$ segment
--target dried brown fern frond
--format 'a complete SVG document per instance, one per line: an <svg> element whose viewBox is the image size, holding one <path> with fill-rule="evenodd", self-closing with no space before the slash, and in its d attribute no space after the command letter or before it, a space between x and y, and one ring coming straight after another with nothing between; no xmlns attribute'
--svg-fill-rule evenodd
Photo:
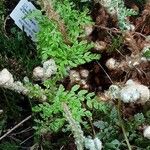
<svg viewBox="0 0 150 150"><path fill-rule="evenodd" d="M137 39L141 41L137 41L134 36L134 32L129 31L131 32L126 32L123 34L124 38L124 42L126 46L127 45L129 50L132 52L132 55L136 55L137 54L142 50L144 46L144 43L141 38L141 40L139 39Z"/></svg>
<svg viewBox="0 0 150 150"><path fill-rule="evenodd" d="M147 0L146 5L145 3L145 7L142 13L141 17L139 17L136 21L136 30L145 34L148 35L150 34L150 0Z"/></svg>

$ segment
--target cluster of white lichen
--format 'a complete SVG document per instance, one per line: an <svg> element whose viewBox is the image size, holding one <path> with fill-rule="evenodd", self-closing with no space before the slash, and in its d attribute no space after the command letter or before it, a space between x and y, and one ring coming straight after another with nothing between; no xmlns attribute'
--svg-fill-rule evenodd
<svg viewBox="0 0 150 150"><path fill-rule="evenodd" d="M18 93L26 94L28 90L26 89L20 81L14 81L14 79L12 75L7 69L3 69L0 73L0 87L4 87L4 88L12 90L17 92Z"/></svg>
<svg viewBox="0 0 150 150"><path fill-rule="evenodd" d="M150 100L150 91L147 86L141 84L130 79L131 80L128 80L124 86L112 85L110 86L108 92L107 90L106 95L112 99L119 99L125 103L137 102L138 103L144 104L148 101Z"/></svg>
<svg viewBox="0 0 150 150"><path fill-rule="evenodd" d="M41 81L45 80L49 78L54 74L56 73L57 69L57 67L54 60L52 59L49 60L43 63L43 67L37 66L39 67L36 67L33 71L33 79L36 81Z"/></svg>
<svg viewBox="0 0 150 150"><path fill-rule="evenodd" d="M86 139L85 137L85 148L89 150L101 150L102 148L102 143L97 137L93 139L91 137L87 137Z"/></svg>

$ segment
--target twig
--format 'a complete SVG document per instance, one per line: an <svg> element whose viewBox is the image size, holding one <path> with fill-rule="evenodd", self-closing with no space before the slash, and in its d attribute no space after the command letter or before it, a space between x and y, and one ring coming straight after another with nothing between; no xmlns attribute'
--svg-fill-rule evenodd
<svg viewBox="0 0 150 150"><path fill-rule="evenodd" d="M109 75L108 74L99 62L97 60L97 63L101 68L107 76L113 85L113 82Z"/></svg>
<svg viewBox="0 0 150 150"><path fill-rule="evenodd" d="M32 135L20 143L20 145L24 144L26 142L34 136L35 135Z"/></svg>
<svg viewBox="0 0 150 150"><path fill-rule="evenodd" d="M94 27L100 28L106 30L116 33L122 34L123 33L116 28L110 28L99 25L94 25Z"/></svg>
<svg viewBox="0 0 150 150"><path fill-rule="evenodd" d="M99 28L110 31L110 32L119 33L117 34L122 34L122 32L116 28L110 28L99 25L93 25L98 28ZM133 31L133 34L139 35L145 39L146 39L146 36L143 34L139 32Z"/></svg>
<svg viewBox="0 0 150 150"><path fill-rule="evenodd" d="M118 110L117 108L118 112L118 116L121 128L125 139L126 143L128 147L128 150L132 150L132 149L127 136L126 133L123 121L121 117L120 110L121 105L121 101L119 99L118 101Z"/></svg>
<svg viewBox="0 0 150 150"><path fill-rule="evenodd" d="M140 69L135 66L133 66L140 74L142 77L141 71L146 77L147 79L147 76L145 72L141 69ZM122 57L126 59L126 57L117 49L116 50ZM129 68L131 67L128 65L127 59L126 62L126 63Z"/></svg>
<svg viewBox="0 0 150 150"><path fill-rule="evenodd" d="M95 139L96 134L92 121L90 117L88 117L88 120L91 126L93 132L93 136ZM86 105L83 103L82 103L84 108L86 109Z"/></svg>
<svg viewBox="0 0 150 150"><path fill-rule="evenodd" d="M10 38L7 36L6 26L6 23L8 19L10 19L9 15L5 18L3 28L4 34L6 38Z"/></svg>
<svg viewBox="0 0 150 150"><path fill-rule="evenodd" d="M0 141L12 132L25 122L29 120L29 118L30 120L32 116L31 115L29 116L23 120L15 126L2 136L0 137Z"/></svg>
<svg viewBox="0 0 150 150"><path fill-rule="evenodd" d="M14 136L15 135L21 134L27 132L32 131L30 130L34 130L30 127L27 128L19 132L11 134L12 135Z"/></svg>
<svg viewBox="0 0 150 150"><path fill-rule="evenodd" d="M135 34L139 35L145 39L146 39L146 36L139 32L135 32Z"/></svg>

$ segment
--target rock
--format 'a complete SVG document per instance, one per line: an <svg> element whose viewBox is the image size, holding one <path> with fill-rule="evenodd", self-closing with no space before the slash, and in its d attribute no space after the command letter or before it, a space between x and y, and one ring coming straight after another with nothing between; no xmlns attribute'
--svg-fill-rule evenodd
<svg viewBox="0 0 150 150"><path fill-rule="evenodd" d="M150 139L150 126L148 126L144 129L143 134L143 136L146 138Z"/></svg>
<svg viewBox="0 0 150 150"><path fill-rule="evenodd" d="M42 67L38 66L39 67L34 68L33 73L33 78L36 82L37 81L43 80L44 74L44 69Z"/></svg>
<svg viewBox="0 0 150 150"><path fill-rule="evenodd" d="M11 86L13 84L14 80L12 75L7 69L3 69L0 73L0 86L4 87Z"/></svg>

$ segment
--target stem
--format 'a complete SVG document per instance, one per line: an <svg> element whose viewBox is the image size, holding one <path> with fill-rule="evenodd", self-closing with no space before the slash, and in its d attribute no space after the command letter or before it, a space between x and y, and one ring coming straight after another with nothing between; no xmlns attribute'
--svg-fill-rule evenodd
<svg viewBox="0 0 150 150"><path fill-rule="evenodd" d="M90 117L87 117L92 129L93 135L94 138L96 135L96 134L92 121ZM82 103L83 106L86 110L86 106L85 103Z"/></svg>
<svg viewBox="0 0 150 150"><path fill-rule="evenodd" d="M96 134L92 121L90 117L88 117L88 119L90 123L93 133L94 138L96 135Z"/></svg>
<svg viewBox="0 0 150 150"><path fill-rule="evenodd" d="M0 141L4 138L11 133L16 129L22 125L24 123L30 119L31 119L32 116L31 115L29 116L23 120L15 126L2 136L0 137Z"/></svg>
<svg viewBox="0 0 150 150"><path fill-rule="evenodd" d="M121 108L121 102L122 101L118 100L118 110L117 108L118 112L118 116L121 128L125 139L126 143L128 147L128 150L132 150L131 146L129 142L129 140L126 134L126 129L125 131L124 123L121 117L120 106Z"/></svg>

